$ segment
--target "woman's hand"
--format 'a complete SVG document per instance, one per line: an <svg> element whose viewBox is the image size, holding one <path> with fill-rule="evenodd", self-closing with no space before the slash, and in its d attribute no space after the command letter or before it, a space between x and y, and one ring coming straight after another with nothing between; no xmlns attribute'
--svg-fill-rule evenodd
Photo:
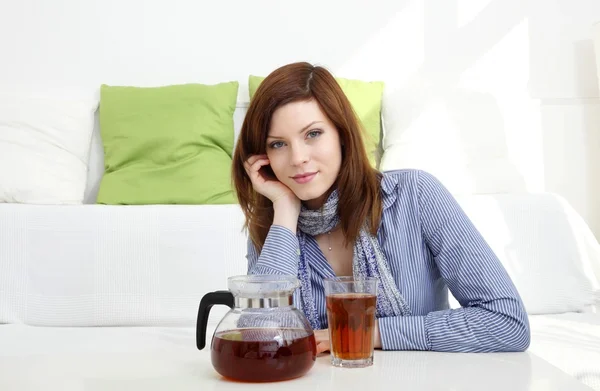
<svg viewBox="0 0 600 391"><path fill-rule="evenodd" d="M251 181L255 190L256 191L269 199L273 204L274 213L273 224L285 227L292 231L295 235L296 231L298 218L301 207L301 201L292 190L274 177L267 177L263 172L259 172L263 166L269 165L269 160L266 155L252 155L244 164L245 170Z"/></svg>
<svg viewBox="0 0 600 391"><path fill-rule="evenodd" d="M263 166L268 166L270 163L267 155L252 155L244 164L244 168L252 183L255 190L273 202L273 204L280 201L291 201L293 205L294 203L300 204L300 200L296 196L291 189L275 178L268 177L261 172L260 171Z"/></svg>
<svg viewBox="0 0 600 391"><path fill-rule="evenodd" d="M317 351L317 355L326 352L330 350L329 332L327 328L322 330L316 330L314 331L316 342Z"/></svg>

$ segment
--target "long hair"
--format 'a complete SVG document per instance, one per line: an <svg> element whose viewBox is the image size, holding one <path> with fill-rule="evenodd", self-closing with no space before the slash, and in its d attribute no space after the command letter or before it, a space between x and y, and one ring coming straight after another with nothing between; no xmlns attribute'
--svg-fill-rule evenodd
<svg viewBox="0 0 600 391"><path fill-rule="evenodd" d="M382 205L380 190L381 173L370 165L363 141L363 129L348 99L331 73L324 68L303 62L283 66L275 70L262 81L251 101L245 117L233 156L232 179L239 203L246 217L245 226L256 249L261 250L273 220L274 214L272 203L268 198L255 191L243 165L248 158L253 155L266 153L266 142L273 113L280 107L293 102L314 100L337 129L342 147L342 160L341 167L336 183L339 196L338 212L346 244L355 242L360 230L364 225L375 236L381 219ZM268 165L266 169L274 176Z"/></svg>

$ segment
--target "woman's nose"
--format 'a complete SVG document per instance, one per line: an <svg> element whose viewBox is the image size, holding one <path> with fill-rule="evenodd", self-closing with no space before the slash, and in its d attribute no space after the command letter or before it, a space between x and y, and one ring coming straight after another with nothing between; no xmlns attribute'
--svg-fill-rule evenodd
<svg viewBox="0 0 600 391"><path fill-rule="evenodd" d="M305 163L309 160L310 152L309 154L309 149L307 146L303 145L296 145L292 147L291 156L291 165L296 166L301 165Z"/></svg>

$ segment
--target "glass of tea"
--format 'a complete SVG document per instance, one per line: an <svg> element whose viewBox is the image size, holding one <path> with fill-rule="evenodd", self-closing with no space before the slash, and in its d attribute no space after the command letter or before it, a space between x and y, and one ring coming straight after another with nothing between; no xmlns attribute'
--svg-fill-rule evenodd
<svg viewBox="0 0 600 391"><path fill-rule="evenodd" d="M335 277L324 279L324 289L325 289L332 364L338 367L350 367L355 368L373 365L374 343L374 336L377 290L377 279L373 277Z"/></svg>

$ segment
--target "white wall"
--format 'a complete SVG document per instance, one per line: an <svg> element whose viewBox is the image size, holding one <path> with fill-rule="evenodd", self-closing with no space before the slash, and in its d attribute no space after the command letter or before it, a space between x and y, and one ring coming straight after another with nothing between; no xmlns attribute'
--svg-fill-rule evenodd
<svg viewBox="0 0 600 391"><path fill-rule="evenodd" d="M100 0L23 0L0 2L0 89L76 91L83 94L96 93L100 84L154 85L193 82L211 83L228 80L241 81L240 101L247 101L247 74L265 74L283 63L304 60L325 65L339 76L383 80L387 82L386 96L394 96L406 103L397 109L405 111L406 128L422 123L436 124L436 107L448 107L459 98L490 101L494 111L477 121L484 131L491 129L504 139L506 150L522 178L527 191L555 191L569 199L600 238L600 132L600 100L591 37L591 24L600 19L600 0L444 0L300 1Z"/></svg>

